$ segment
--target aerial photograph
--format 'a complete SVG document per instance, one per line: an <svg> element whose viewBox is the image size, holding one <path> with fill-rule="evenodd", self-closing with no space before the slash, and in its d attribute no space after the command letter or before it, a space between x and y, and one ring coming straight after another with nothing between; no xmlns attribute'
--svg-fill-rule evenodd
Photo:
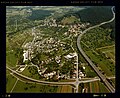
<svg viewBox="0 0 120 98"><path fill-rule="evenodd" d="M6 93L82 93L115 93L116 78L115 75L116 72L115 69L116 64L115 59L115 6L6 6Z"/></svg>

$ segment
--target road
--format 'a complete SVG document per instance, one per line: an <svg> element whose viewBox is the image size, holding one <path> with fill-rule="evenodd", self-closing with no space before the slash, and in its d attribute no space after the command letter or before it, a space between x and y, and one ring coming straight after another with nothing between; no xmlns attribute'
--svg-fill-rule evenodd
<svg viewBox="0 0 120 98"><path fill-rule="evenodd" d="M101 81L100 80L97 76L97 78L90 78L89 80L89 78L86 80L82 80L80 81L78 80L74 82L55 82L43 81L31 78L21 74L7 66L6 68L14 74L19 76L20 77L16 77L20 80L22 79L18 78L21 77L25 80L22 80L23 81L28 80L33 83L34 83L34 82L43 84L47 84L51 85L49 84L54 85L73 85L77 88L75 88L76 93L78 93L78 88L80 83L85 83L97 81ZM108 78L112 79L110 78L116 78L114 77L108 77Z"/></svg>
<svg viewBox="0 0 120 98"><path fill-rule="evenodd" d="M78 54L76 52L77 57L77 61L76 70L76 80L74 85L76 86L76 93L78 93L78 89L80 81L78 79L78 69L79 71L78 66Z"/></svg>
<svg viewBox="0 0 120 98"><path fill-rule="evenodd" d="M77 43L78 49L79 49L81 53L89 63L91 66L96 72L100 78L94 78L87 80L80 80L79 82L78 77L78 55L76 52L77 56L77 67L76 65L77 70L76 74L77 78L76 76L76 81L72 82L55 82L43 81L34 79L26 76L19 73L7 66L6 68L13 73L23 78L32 82L40 83L44 84L59 85L73 85L77 88L75 88L76 93L78 93L78 88L80 83L85 83L89 82L100 81L101 78L105 84L110 90L111 92L115 92L115 90L107 80L105 76L101 74L101 73L97 68L87 56L83 50L82 49L80 45L81 36L88 31L92 29L102 25L113 21L115 17L115 14L113 10L113 8L112 6L113 18L112 19L106 22L104 22L102 23L89 28L83 31L83 33L78 36ZM34 32L35 28L35 26L32 30L33 35L34 33L34 38L32 42L32 44L34 44L35 36L36 36Z"/></svg>
<svg viewBox="0 0 120 98"><path fill-rule="evenodd" d="M100 23L100 24L90 27L82 32L83 33L79 35L77 39L77 46L80 52L86 60L94 70L98 75L100 78L108 88L113 94L115 92L115 88L108 82L106 78L99 70L89 58L82 49L80 43L82 35L86 33L88 31L92 29L100 26L104 24L112 22L115 18L115 14L113 10L113 6L111 9L113 14L113 18L111 20L104 22Z"/></svg>
<svg viewBox="0 0 120 98"><path fill-rule="evenodd" d="M32 82L42 83L45 84L49 84L62 85L66 85L75 84L71 82L55 82L43 81L31 78L21 74L12 69L7 66L6 68L13 73L23 78L31 81Z"/></svg>

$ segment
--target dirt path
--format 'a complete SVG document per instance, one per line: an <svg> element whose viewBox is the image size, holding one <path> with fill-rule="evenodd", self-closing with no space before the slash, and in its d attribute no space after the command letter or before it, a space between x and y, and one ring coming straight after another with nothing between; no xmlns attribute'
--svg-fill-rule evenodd
<svg viewBox="0 0 120 98"><path fill-rule="evenodd" d="M99 48L96 48L96 50L108 48L116 46L114 45L110 45L112 46L107 46Z"/></svg>

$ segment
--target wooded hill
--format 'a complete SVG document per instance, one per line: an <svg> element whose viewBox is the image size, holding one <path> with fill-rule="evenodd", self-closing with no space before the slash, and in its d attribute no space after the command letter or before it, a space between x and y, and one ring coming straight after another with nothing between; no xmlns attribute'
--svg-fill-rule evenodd
<svg viewBox="0 0 120 98"><path fill-rule="evenodd" d="M76 13L79 17L82 23L83 22L89 22L94 25L97 24L99 24L100 23L111 19L113 15L111 10L111 6L106 6L108 7L104 6L94 6L90 7L86 9L76 12Z"/></svg>

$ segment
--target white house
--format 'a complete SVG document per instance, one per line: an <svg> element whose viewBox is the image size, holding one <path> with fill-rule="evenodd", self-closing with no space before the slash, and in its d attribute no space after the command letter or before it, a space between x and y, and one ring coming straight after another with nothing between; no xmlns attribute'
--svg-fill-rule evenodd
<svg viewBox="0 0 120 98"><path fill-rule="evenodd" d="M26 52L24 49L23 53L24 51L23 55L24 57L23 62L27 61L28 59L28 49Z"/></svg>

